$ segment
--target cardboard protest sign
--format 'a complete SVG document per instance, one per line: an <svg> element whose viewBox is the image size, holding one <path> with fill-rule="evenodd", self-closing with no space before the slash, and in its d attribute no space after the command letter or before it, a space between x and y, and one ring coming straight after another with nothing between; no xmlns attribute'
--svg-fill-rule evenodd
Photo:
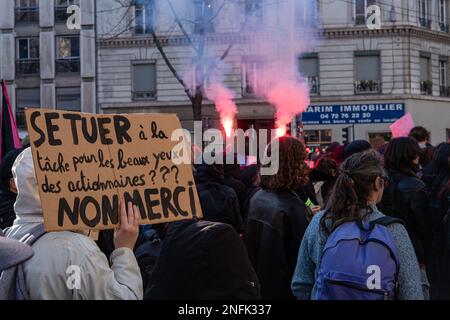
<svg viewBox="0 0 450 320"><path fill-rule="evenodd" d="M120 211L119 201L132 202L140 209L140 224L153 224L193 218L202 216L201 210L190 164L186 163L175 165L172 160L179 156L172 150L180 141L171 141L172 132L181 127L178 117L172 114L124 114L96 115L72 112L38 109L26 109L26 116L36 174L44 217L46 231L75 230L99 230L112 228L119 223Z"/></svg>
<svg viewBox="0 0 450 320"><path fill-rule="evenodd" d="M390 126L393 138L403 137L407 137L408 136L410 131L414 128L414 121L412 117L411 113L406 113L405 115Z"/></svg>

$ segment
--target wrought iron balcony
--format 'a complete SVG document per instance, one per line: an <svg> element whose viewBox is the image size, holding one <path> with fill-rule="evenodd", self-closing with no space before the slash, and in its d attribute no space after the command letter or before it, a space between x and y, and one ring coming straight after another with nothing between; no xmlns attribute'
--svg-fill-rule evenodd
<svg viewBox="0 0 450 320"><path fill-rule="evenodd" d="M37 7L31 7L27 8L16 8L15 11L15 19L16 23L25 23L38 22L39 20L39 8Z"/></svg>
<svg viewBox="0 0 450 320"><path fill-rule="evenodd" d="M80 72L80 58L67 58L63 59L57 59L56 62L56 72L59 73L76 73Z"/></svg>
<svg viewBox="0 0 450 320"><path fill-rule="evenodd" d="M358 80L354 82L354 86L355 94L380 93L381 91L381 81L379 80Z"/></svg>
<svg viewBox="0 0 450 320"><path fill-rule="evenodd" d="M18 76L22 76L35 75L40 73L40 62L39 58L35 59L20 59L16 61L16 73Z"/></svg>
<svg viewBox="0 0 450 320"><path fill-rule="evenodd" d="M433 86L433 82L429 80L425 80L427 81L421 81L420 86L421 94L424 95L432 95Z"/></svg>
<svg viewBox="0 0 450 320"><path fill-rule="evenodd" d="M431 27L431 20L426 18L419 18L419 22L421 27L422 27L430 29Z"/></svg>

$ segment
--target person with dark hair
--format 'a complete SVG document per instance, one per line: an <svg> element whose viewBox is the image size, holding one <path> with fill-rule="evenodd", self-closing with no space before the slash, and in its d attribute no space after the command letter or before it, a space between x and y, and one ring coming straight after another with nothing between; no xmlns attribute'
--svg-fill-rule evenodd
<svg viewBox="0 0 450 320"><path fill-rule="evenodd" d="M241 209L245 225L246 224L248 213L250 201L254 194L256 194L260 190L259 183L260 185L260 180L259 165L253 164L248 166L243 170L242 177L242 181L246 188L246 192L244 204Z"/></svg>
<svg viewBox="0 0 450 320"><path fill-rule="evenodd" d="M290 288L290 284L294 270L299 245L308 223L306 217L308 210L305 204L294 191L297 187L307 181L309 170L305 162L307 154L304 144L296 138L285 136L272 141L267 148L269 152L279 151L278 171L272 175L262 175L260 185L261 189L254 195L250 201L246 235L246 245L250 259L261 283L261 299L294 299ZM278 144L278 151L274 148Z"/></svg>
<svg viewBox="0 0 450 320"><path fill-rule="evenodd" d="M310 180L313 184L316 197L318 204L321 208L324 208L335 181L338 171L338 167L336 161L330 158L322 157L315 164L313 169L310 174Z"/></svg>
<svg viewBox="0 0 450 320"><path fill-rule="evenodd" d="M419 156L421 151L417 143L414 139L407 137L393 139L390 143L384 155L385 166L388 171L389 179L389 183L386 189L379 207L381 211L387 215L402 219L405 223L421 267L425 297L428 298L427 293L429 286L426 272L426 268L429 261L432 248L432 216L428 206L427 189L424 183L416 176L419 169Z"/></svg>
<svg viewBox="0 0 450 320"><path fill-rule="evenodd" d="M448 272L450 269L450 182L450 143L441 143L436 147L433 158L429 165L422 171L422 179L429 190L428 195L430 209L432 217L433 241L432 267L430 271L431 295L432 299L450 299L450 276Z"/></svg>
<svg viewBox="0 0 450 320"><path fill-rule="evenodd" d="M226 159L224 159L224 185L225 185L233 189L238 197L238 201L240 208L243 208L246 197L246 188L241 180L242 176L242 171L238 162L237 156L235 154L234 159L234 163L230 164L226 163Z"/></svg>
<svg viewBox="0 0 450 320"><path fill-rule="evenodd" d="M194 166L196 169L197 189L202 210L205 219L210 221L226 223L232 225L236 230L240 234L244 233L244 226L238 199L236 192L230 187L224 184L224 166L220 164L202 164Z"/></svg>
<svg viewBox="0 0 450 320"><path fill-rule="evenodd" d="M344 282L337 281L319 285L317 281L324 276L321 272L323 266L322 262L328 240L332 241L336 234L340 228L355 222L359 225L381 223L381 219L386 217L377 208L376 204L380 201L383 193L386 176L381 157L374 149L364 152L355 154L343 162L341 166L341 173L338 177L325 210L317 214L310 223L303 238L298 255L298 259L292 283L292 291L297 298L304 300L320 298L320 292L335 289L340 293L357 288L356 283L362 281L362 289L357 291L356 295L372 294L367 286L368 280L356 278L352 279L355 286L346 287ZM420 285L420 271L413 247L406 230L401 223L392 223L386 227L395 244L398 266L397 279L398 289L397 298L406 300L413 299L423 299L423 295ZM350 255L358 254L360 250L354 250L343 255L338 253L337 259L347 259L348 263L335 264L328 266L336 269L346 265L363 274L367 275L366 266L356 264ZM339 274L335 273L327 274L331 277L344 279L348 274ZM363 250L362 244L358 243L358 249ZM381 298L388 297L385 291ZM388 275L384 272L382 281ZM380 257L370 256L371 259ZM384 257L391 257L387 253ZM348 235L353 240L353 235Z"/></svg>
<svg viewBox="0 0 450 320"><path fill-rule="evenodd" d="M4 229L12 226L16 217L14 210L14 204L16 200L17 196L17 189L13 178L12 171L12 167L18 155L24 150L20 149L12 150L5 155L0 164L0 229Z"/></svg>
<svg viewBox="0 0 450 320"><path fill-rule="evenodd" d="M430 135L429 131L425 128L421 126L417 126L410 130L409 137L410 137L416 140L421 150L419 158L419 162L422 167L424 167L429 164L432 158L434 150L434 147L429 143L430 139Z"/></svg>
<svg viewBox="0 0 450 320"><path fill-rule="evenodd" d="M371 144L368 141L364 140L355 140L350 143L344 147L343 152L343 158L344 160L353 155L354 154L368 150L372 148Z"/></svg>

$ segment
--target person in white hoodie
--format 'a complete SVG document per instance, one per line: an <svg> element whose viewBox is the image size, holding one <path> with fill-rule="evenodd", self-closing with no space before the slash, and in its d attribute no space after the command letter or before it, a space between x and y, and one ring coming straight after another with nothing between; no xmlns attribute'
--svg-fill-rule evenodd
<svg viewBox="0 0 450 320"><path fill-rule="evenodd" d="M142 299L143 293L141 273L133 252L133 248L138 236L138 208L128 203L128 216L123 202L121 208L121 220L120 227L115 230L114 244L116 248L110 257L111 267L106 257L91 238L81 233L68 231L60 232L47 232L32 245L34 253L33 257L24 263L25 282L29 297L34 300L79 300L83 299L94 300L127 299L131 300ZM17 217L12 227L6 230L6 236L18 240L28 233L38 224L44 223L41 205L32 157L31 149L27 148L19 155L14 164L12 170L18 193L14 207ZM68 280L71 275L72 270L79 270L79 283L73 287Z"/></svg>

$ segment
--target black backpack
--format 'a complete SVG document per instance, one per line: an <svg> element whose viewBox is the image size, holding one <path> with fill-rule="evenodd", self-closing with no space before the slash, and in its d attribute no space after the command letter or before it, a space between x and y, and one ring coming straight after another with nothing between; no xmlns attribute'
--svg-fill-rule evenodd
<svg viewBox="0 0 450 320"><path fill-rule="evenodd" d="M258 279L249 259L244 245L235 229L227 224L201 220L185 220L170 224L165 235L161 251L155 268L148 284L144 289L144 299L149 300L215 300L220 299L247 300L260 298L260 287Z"/></svg>

